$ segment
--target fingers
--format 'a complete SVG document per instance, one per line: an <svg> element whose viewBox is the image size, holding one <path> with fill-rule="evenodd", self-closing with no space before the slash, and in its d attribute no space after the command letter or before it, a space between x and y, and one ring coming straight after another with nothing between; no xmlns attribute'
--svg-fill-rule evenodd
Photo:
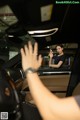
<svg viewBox="0 0 80 120"><path fill-rule="evenodd" d="M34 45L34 51L31 43L30 41L28 42L29 52L30 54L34 54L36 57L38 53L38 44L36 42Z"/></svg>
<svg viewBox="0 0 80 120"><path fill-rule="evenodd" d="M31 42L29 40L28 45L29 46L25 45L24 46L24 50L23 50L25 55L32 54L33 53L32 46Z"/></svg>
<svg viewBox="0 0 80 120"><path fill-rule="evenodd" d="M36 42L34 45L34 51L31 43L29 40L28 45L29 46L25 45L23 50L23 47L21 50L22 57L23 55L27 55L32 54L30 55L34 54L32 55L37 56L38 52L38 44Z"/></svg>
<svg viewBox="0 0 80 120"><path fill-rule="evenodd" d="M27 45L24 46L24 51L25 55L27 55L29 51Z"/></svg>
<svg viewBox="0 0 80 120"><path fill-rule="evenodd" d="M20 50L22 58L25 56L24 49L22 47L21 50Z"/></svg>
<svg viewBox="0 0 80 120"><path fill-rule="evenodd" d="M42 62L42 57L43 56L39 55L38 60L40 67Z"/></svg>
<svg viewBox="0 0 80 120"><path fill-rule="evenodd" d="M26 65L28 66L27 67L31 67L37 69L41 66L42 60L42 56L41 55L37 56L38 50L38 45L36 42L34 45L34 50L32 45L31 42L29 42L27 47L27 45L24 46L24 48L21 48L21 54L22 60L22 64L24 68L23 69L26 67L25 64Z"/></svg>
<svg viewBox="0 0 80 120"><path fill-rule="evenodd" d="M53 53L52 49L50 49L50 53Z"/></svg>
<svg viewBox="0 0 80 120"><path fill-rule="evenodd" d="M29 53L32 54L33 52L33 50L31 42L29 40L28 45Z"/></svg>
<svg viewBox="0 0 80 120"><path fill-rule="evenodd" d="M34 48L34 55L37 55L38 53L38 45L39 44L35 43Z"/></svg>
<svg viewBox="0 0 80 120"><path fill-rule="evenodd" d="M50 52L52 52L52 49L50 49Z"/></svg>
<svg viewBox="0 0 80 120"><path fill-rule="evenodd" d="M28 49L26 45L25 49L27 54L29 51L30 54L34 54L36 56L38 53L38 44L36 42L34 45L34 51L33 49L32 44L29 40L28 45ZM28 52L27 53L27 51L28 51Z"/></svg>

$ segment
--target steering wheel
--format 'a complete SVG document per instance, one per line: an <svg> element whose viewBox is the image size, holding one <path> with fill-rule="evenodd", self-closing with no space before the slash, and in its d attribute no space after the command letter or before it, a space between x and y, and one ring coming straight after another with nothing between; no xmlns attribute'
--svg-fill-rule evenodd
<svg viewBox="0 0 80 120"><path fill-rule="evenodd" d="M19 102L20 104L18 95L14 81L12 79L8 74L6 70L1 70L0 75L0 112L8 112L8 114L17 113L15 112L19 111L19 106L20 108Z"/></svg>

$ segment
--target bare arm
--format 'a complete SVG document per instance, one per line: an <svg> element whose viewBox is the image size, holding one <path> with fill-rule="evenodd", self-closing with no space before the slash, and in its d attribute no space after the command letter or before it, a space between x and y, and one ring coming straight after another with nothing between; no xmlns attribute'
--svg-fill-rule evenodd
<svg viewBox="0 0 80 120"><path fill-rule="evenodd" d="M80 109L77 104L73 97L68 98L64 98L62 99L57 97L48 90L42 83L38 75L36 74L38 73L27 73L26 75L28 83L30 90L31 93L35 102L35 103L37 106L43 119L46 120L80 120ZM24 71L26 70L24 69L31 67L37 69L40 67L42 59L40 55L38 58L38 60L36 56L37 50L37 44L35 44L34 49L34 51L32 51L32 47L30 42L29 45L29 50L26 45L25 48L25 52L22 48L21 50L22 60L22 66Z"/></svg>
<svg viewBox="0 0 80 120"><path fill-rule="evenodd" d="M50 56L49 63L49 67L58 68L63 64L63 61L59 61L58 64L52 64L53 51L51 50L50 49L49 58Z"/></svg>
<svg viewBox="0 0 80 120"><path fill-rule="evenodd" d="M69 120L67 119L74 120L79 120L80 118L80 109L77 105L73 97L67 98L62 98L64 99L59 98L54 95L43 85L38 76L37 73L32 73L34 74L27 74L27 78L31 93L36 104L44 120Z"/></svg>
<svg viewBox="0 0 80 120"><path fill-rule="evenodd" d="M50 57L49 62L49 67L51 65L53 56L53 52L50 48L49 57Z"/></svg>
<svg viewBox="0 0 80 120"><path fill-rule="evenodd" d="M49 67L58 68L63 64L63 61L59 61L58 64L51 64L51 62L49 63Z"/></svg>

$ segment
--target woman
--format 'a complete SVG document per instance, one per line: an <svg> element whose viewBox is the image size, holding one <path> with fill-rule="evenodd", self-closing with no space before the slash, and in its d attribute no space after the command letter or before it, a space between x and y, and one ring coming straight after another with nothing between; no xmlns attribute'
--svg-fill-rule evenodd
<svg viewBox="0 0 80 120"><path fill-rule="evenodd" d="M58 55L54 56L53 52L50 48L49 56L50 58L49 63L49 67L58 68L62 66L65 60L65 56L63 50L63 45L62 44L58 44L56 47L56 48ZM52 63L52 60L54 60L54 63Z"/></svg>

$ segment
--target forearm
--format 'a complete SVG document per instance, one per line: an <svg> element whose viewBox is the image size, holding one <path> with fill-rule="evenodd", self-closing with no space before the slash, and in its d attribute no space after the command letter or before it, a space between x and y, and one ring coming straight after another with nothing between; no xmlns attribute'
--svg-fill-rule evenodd
<svg viewBox="0 0 80 120"><path fill-rule="evenodd" d="M50 58L49 61L49 67L58 68L59 68L59 65L57 64L52 64L52 58Z"/></svg>
<svg viewBox="0 0 80 120"><path fill-rule="evenodd" d="M63 61L59 61L58 64L51 64L48 66L55 68L59 68L63 63Z"/></svg>
<svg viewBox="0 0 80 120"><path fill-rule="evenodd" d="M58 68L61 67L57 64L49 64L49 66L54 68Z"/></svg>
<svg viewBox="0 0 80 120"><path fill-rule="evenodd" d="M36 73L32 73L27 75L27 79L31 93L36 105L37 105L38 108L41 115L44 120L65 120L63 119L67 120L69 119L76 120L76 119L79 120L80 118L80 111L74 99L72 98L65 98L61 99L57 97L53 94L43 85L38 76ZM64 116L63 114L64 112Z"/></svg>
<svg viewBox="0 0 80 120"><path fill-rule="evenodd" d="M51 111L51 105L50 104L52 100L53 96L53 94L43 85L38 76L36 73L32 73L34 74L29 74L27 75L27 79L30 90L31 93L35 103L37 106L44 120L47 119L45 120L49 119L48 120L53 116L54 118L54 116ZM58 99L55 95L54 98L53 104L54 106L55 102L57 102Z"/></svg>
<svg viewBox="0 0 80 120"><path fill-rule="evenodd" d="M52 62L52 58L50 58L49 60L49 64L50 66Z"/></svg>

